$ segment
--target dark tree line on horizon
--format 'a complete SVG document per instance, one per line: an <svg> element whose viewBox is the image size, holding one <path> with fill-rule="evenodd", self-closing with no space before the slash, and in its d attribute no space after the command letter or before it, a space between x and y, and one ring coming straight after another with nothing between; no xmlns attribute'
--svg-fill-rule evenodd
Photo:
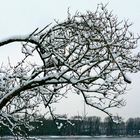
<svg viewBox="0 0 140 140"><path fill-rule="evenodd" d="M38 122L34 121L30 122L30 126L31 124L34 128L32 130L28 131L28 135L31 136L35 136L46 135L44 136L51 135L67 136L74 135L78 135L83 136L81 135L94 136L106 135L109 136L126 136L130 135L132 136L136 135L140 135L140 118L130 118L126 121L122 121L124 120L120 117L119 118L119 122L117 123L113 122L110 118L111 117L107 117L102 121L101 122L101 118L96 116L86 117L84 118L80 116L75 116L70 118L69 120L65 117L58 119L54 120L57 122L53 122L55 121L51 119L46 119L43 117L38 120ZM0 136L12 135L12 133L4 126L0 125ZM26 131L24 127L20 127L24 130L22 131Z"/></svg>

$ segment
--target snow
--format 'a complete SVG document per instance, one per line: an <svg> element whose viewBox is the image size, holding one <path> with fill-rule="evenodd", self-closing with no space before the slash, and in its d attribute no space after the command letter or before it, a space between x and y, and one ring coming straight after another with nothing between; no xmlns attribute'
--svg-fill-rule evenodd
<svg viewBox="0 0 140 140"><path fill-rule="evenodd" d="M76 125L69 120L66 121L72 126Z"/></svg>
<svg viewBox="0 0 140 140"><path fill-rule="evenodd" d="M58 64L58 60L53 54L52 59L54 63L54 64L58 65L59 63Z"/></svg>
<svg viewBox="0 0 140 140"><path fill-rule="evenodd" d="M57 128L57 129L61 129L63 127L63 123L56 122Z"/></svg>
<svg viewBox="0 0 140 140"><path fill-rule="evenodd" d="M23 46L22 49L22 53L30 55L32 55L33 51L32 49L27 46Z"/></svg>
<svg viewBox="0 0 140 140"><path fill-rule="evenodd" d="M130 84L132 82L130 78L127 74L124 74L124 81Z"/></svg>

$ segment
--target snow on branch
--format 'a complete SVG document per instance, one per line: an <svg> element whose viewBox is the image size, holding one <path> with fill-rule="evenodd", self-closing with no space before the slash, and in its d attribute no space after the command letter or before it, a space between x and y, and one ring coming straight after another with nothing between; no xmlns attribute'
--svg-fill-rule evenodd
<svg viewBox="0 0 140 140"><path fill-rule="evenodd" d="M107 10L106 6L100 4L95 12L88 11L86 14L77 13L73 16L69 16L64 22L56 22L55 25L48 25L43 29L39 30L37 29L32 33L30 35L13 37L0 41L0 47L5 46L8 44L16 42L21 42L22 49L21 53L26 56L18 63L14 66L9 65L9 67L1 66L0 71L0 113L10 114L14 119L14 115L23 116L27 118L31 118L31 111L34 115L36 119L36 114L40 114L39 108L43 105L47 108L50 108L51 104L56 103L66 96L70 91L83 96L86 103L91 106L102 111L111 116L109 109L115 107L120 107L125 105L124 101L120 96L125 93L127 83L132 83L126 75L128 73L138 72L140 69L140 56L138 52L137 56L133 54L133 50L136 49L139 38L134 36L134 34L129 31L130 24L126 21L118 21L117 17ZM37 61L35 55L39 56L40 61ZM15 120L15 126L18 125ZM19 132L20 128L18 128Z"/></svg>

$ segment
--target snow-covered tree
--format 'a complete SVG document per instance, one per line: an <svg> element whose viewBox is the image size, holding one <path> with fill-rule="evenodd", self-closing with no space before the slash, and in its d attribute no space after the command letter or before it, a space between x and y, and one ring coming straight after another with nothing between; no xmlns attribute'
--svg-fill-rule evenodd
<svg viewBox="0 0 140 140"><path fill-rule="evenodd" d="M9 67L1 66L0 71L0 123L8 127L13 134L22 135L24 130L33 128L29 124L29 120L34 119L38 114L40 106L43 105L51 111L53 115L51 108L52 103L56 102L68 94L69 90L83 97L86 104L102 111L111 116L109 112L110 108L123 106L125 103L121 96L125 93L127 83L131 84L131 80L126 75L139 71L140 67L140 57L139 53L135 54L133 53L136 48L139 37L135 37L133 33L129 31L130 24L126 21L118 21L117 17L107 10L106 7L101 4L94 13L89 11L84 14L77 13L72 17L68 12L68 18L63 22L55 22L55 25L49 25L41 30L36 29L34 32L27 36L13 37L0 41L0 46L6 47L7 44L18 42L22 42L22 49L21 53L25 55L22 61L14 66L9 65ZM36 55L37 53L40 59L39 63L31 62L28 61ZM21 128L25 127L25 129Z"/></svg>

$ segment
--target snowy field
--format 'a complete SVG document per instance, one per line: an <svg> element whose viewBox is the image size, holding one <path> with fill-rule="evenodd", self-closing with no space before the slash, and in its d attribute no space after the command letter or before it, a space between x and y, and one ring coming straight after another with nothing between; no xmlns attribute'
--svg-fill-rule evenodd
<svg viewBox="0 0 140 140"><path fill-rule="evenodd" d="M95 137L81 136L83 137L79 136L46 136L48 137L44 136L40 136L40 137L31 138L30 140L139 140L140 138L138 137L121 137L123 138L119 137L103 137L105 136L99 137ZM14 138L12 137L5 137L1 138L0 136L0 140L14 140Z"/></svg>

